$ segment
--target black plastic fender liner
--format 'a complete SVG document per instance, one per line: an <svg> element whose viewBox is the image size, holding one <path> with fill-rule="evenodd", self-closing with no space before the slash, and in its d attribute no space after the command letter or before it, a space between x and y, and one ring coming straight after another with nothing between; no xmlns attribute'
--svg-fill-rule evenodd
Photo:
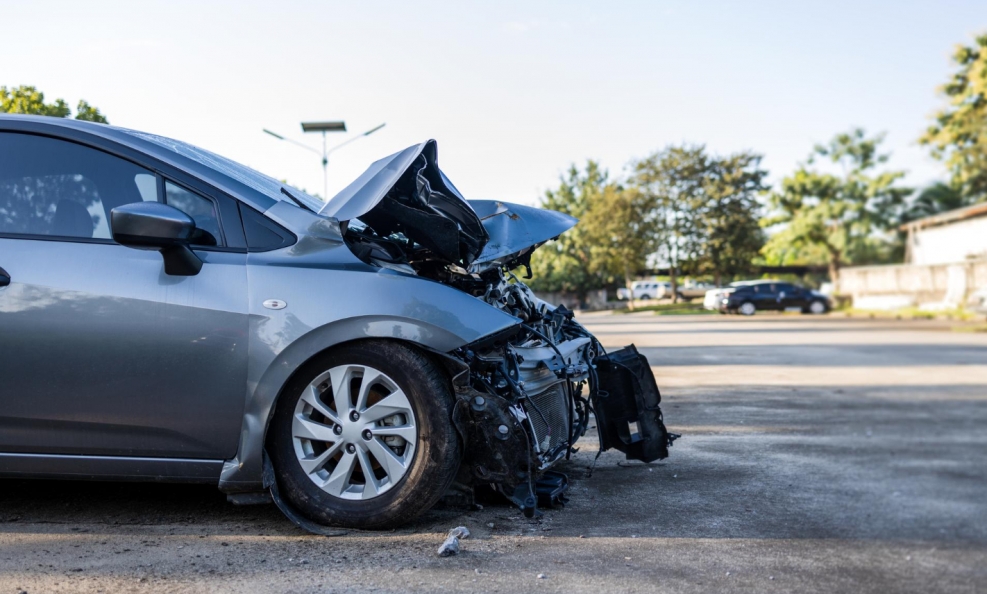
<svg viewBox="0 0 987 594"><path fill-rule="evenodd" d="M678 436L667 431L660 408L661 397L651 368L646 358L632 345L598 357L594 360L599 380L599 384L593 399L602 451L613 448L625 453L627 459L648 462L668 457L668 448Z"/></svg>
<svg viewBox="0 0 987 594"><path fill-rule="evenodd" d="M316 523L303 516L280 496L274 470L266 451L263 457L263 483L265 488L269 489L270 495L278 509L294 524L303 530L313 534L330 537L346 535L349 531L333 528Z"/></svg>

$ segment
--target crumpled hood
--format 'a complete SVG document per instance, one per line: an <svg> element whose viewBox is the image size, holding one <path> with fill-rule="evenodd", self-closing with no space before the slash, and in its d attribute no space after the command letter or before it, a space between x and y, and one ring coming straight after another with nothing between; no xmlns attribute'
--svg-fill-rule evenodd
<svg viewBox="0 0 987 594"><path fill-rule="evenodd" d="M469 203L480 218L490 238L484 249L473 264L473 268L488 268L494 265L501 266L508 265L523 255L525 251L557 237L577 224L578 220L565 213L499 201L485 200L470 200Z"/></svg>
<svg viewBox="0 0 987 594"><path fill-rule="evenodd" d="M484 200L466 200L438 167L436 141L429 140L374 162L364 173L326 203L319 214L344 222L358 219L382 236L399 233L430 250L435 256L472 271L511 264L520 257L530 254L530 249L556 237L574 226L578 220L564 213L498 201Z"/></svg>
<svg viewBox="0 0 987 594"><path fill-rule="evenodd" d="M466 267L476 259L487 242L488 236L477 215L451 182L437 166L437 142L430 140L405 149L375 162L359 177L326 203L319 213L343 222L358 218L382 236L399 233L429 249L438 257Z"/></svg>

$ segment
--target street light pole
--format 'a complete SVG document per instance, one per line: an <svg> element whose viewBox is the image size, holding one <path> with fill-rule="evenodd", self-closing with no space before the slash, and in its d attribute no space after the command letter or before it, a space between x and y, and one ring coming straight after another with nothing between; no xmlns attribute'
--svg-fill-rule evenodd
<svg viewBox="0 0 987 594"><path fill-rule="evenodd" d="M321 152L317 149L306 144L295 141L264 128L264 132L276 138L290 143L320 155L324 176L324 186L323 199L328 201L328 175L327 171L329 154L350 143L362 137L368 136L384 127L386 123L381 124L332 148L327 146L327 132L346 131L345 121L329 121L327 122L305 122L301 124L303 132L321 132L323 143Z"/></svg>

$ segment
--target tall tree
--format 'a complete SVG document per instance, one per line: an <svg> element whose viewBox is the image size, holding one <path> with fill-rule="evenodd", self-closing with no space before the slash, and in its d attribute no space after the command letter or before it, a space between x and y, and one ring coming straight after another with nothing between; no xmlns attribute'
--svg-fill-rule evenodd
<svg viewBox="0 0 987 594"><path fill-rule="evenodd" d="M807 163L782 180L781 190L768 196L773 213L762 221L764 227L781 226L780 230L772 235L762 251L770 262L781 263L824 261L828 266L831 280L838 291L839 268L849 263L860 262L874 253L878 234L891 228L899 220L901 207L911 190L897 186L905 171L876 171L888 160L888 156L877 152L884 135L868 138L861 128L838 135L826 145L817 145ZM808 168L818 159L827 160L841 170L841 175Z"/></svg>
<svg viewBox="0 0 987 594"><path fill-rule="evenodd" d="M71 111L64 99L57 99L51 103L45 103L44 94L32 86L22 85L18 87L8 88L0 85L0 112L65 118L71 116ZM107 124L109 120L97 109L84 100L80 100L77 106L75 119Z"/></svg>
<svg viewBox="0 0 987 594"><path fill-rule="evenodd" d="M581 224L561 236L558 240L541 247L533 256L532 263L534 278L531 284L534 289L545 291L560 291L576 293L580 301L585 300L588 291L602 287L605 281L598 273L598 267L593 265L593 250L588 230ZM574 163L561 178L557 189L547 190L540 204L543 208L563 212L578 219L583 219L609 186L616 185L610 181L608 172L591 159L581 171Z"/></svg>
<svg viewBox="0 0 987 594"><path fill-rule="evenodd" d="M967 204L987 199L987 34L977 36L972 46L958 45L953 56L957 69L950 81L940 88L948 104L935 114L933 123L918 141L923 144L931 147L933 156L945 162L950 172L952 185L959 189Z"/></svg>
<svg viewBox="0 0 987 594"><path fill-rule="evenodd" d="M760 208L757 198L770 188L764 183L768 172L760 167L761 156L750 152L742 152L730 156L712 158L704 172L703 193L694 212L697 252L690 269L697 274L712 274L717 286L721 285L723 276L741 274L751 271L752 262L764 244L764 234L759 224Z"/></svg>
<svg viewBox="0 0 987 594"><path fill-rule="evenodd" d="M564 212L581 220L578 226L537 251L532 259L533 278L532 287L538 290L572 292L583 302L589 291L620 282L630 283L634 273L644 267L648 254L654 251L653 232L650 226L652 208L646 203L647 197L610 179L608 172L592 160L581 170L573 164L561 179L558 188L546 192L541 204L545 208Z"/></svg>
<svg viewBox="0 0 987 594"><path fill-rule="evenodd" d="M660 262L667 263L669 269L673 300L677 300L678 288L678 278L683 262L692 261L699 247L696 241L697 210L704 201L706 180L711 168L711 161L703 146L670 146L634 163L630 185L638 191L653 209L652 216L653 241L658 248L657 254Z"/></svg>
<svg viewBox="0 0 987 594"><path fill-rule="evenodd" d="M592 202L591 206L581 223L584 227L584 237L590 247L590 271L608 279L622 279L630 294L630 308L634 308L634 297L631 284L636 272L646 267L648 256L656 250L655 211L653 198L633 187L625 188L610 183Z"/></svg>

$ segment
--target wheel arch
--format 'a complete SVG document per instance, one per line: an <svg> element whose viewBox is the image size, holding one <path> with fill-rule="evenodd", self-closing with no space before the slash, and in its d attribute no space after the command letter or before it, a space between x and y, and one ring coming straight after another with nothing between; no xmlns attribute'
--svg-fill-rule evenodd
<svg viewBox="0 0 987 594"><path fill-rule="evenodd" d="M224 463L218 487L222 492L231 493L258 491L263 488L263 470L264 448L270 423L278 402L293 379L312 361L328 352L343 346L370 340L387 340L416 348L432 360L452 379L455 370L445 353L467 344L467 340L448 330L417 320L392 316L360 316L336 321L314 329L291 343L272 361L254 386L249 386L236 457Z"/></svg>

